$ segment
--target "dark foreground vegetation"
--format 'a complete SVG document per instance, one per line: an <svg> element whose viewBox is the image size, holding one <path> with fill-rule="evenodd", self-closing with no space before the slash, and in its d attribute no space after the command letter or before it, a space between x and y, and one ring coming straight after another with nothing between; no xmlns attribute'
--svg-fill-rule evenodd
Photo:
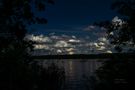
<svg viewBox="0 0 135 90"><path fill-rule="evenodd" d="M46 19L36 16L33 11L38 12L44 11L47 3L54 4L52 0L0 0L0 56L0 90L59 90L61 89L65 79L65 73L63 68L59 68L56 64L52 64L46 68L38 64L38 62L34 61L33 58L48 58L46 59L55 58L61 59L66 58L102 58L110 58L109 60L104 62L102 67L97 70L96 73L95 77L90 78L90 82L91 81L93 85L91 88L95 90L102 90L100 89L107 90L134 90L135 86L134 83L135 79L135 75L134 73L135 69L135 65L134 54L110 54L88 55L59 55L49 56L33 57L28 53L32 51L33 47L32 44L34 43L31 41L27 40L24 38L27 33L28 28L26 27L35 24L42 24L47 23ZM98 25L107 29L108 34L112 44L116 45L115 49L119 52L123 51L122 50L122 46L129 45L129 41L131 43L130 47L134 49L135 41L135 1L133 0L120 0L120 1L114 4L114 8L122 17L125 23L119 26L119 22L112 22L114 23L107 21L96 25ZM110 36L109 32L114 32L115 34Z"/></svg>
<svg viewBox="0 0 135 90"><path fill-rule="evenodd" d="M95 77L91 77L89 78L90 82L94 84L94 87L90 87L93 88L95 90L102 90L100 89L107 90L134 90L135 88L135 82L134 84L135 78L135 60L133 55L133 57L127 57L128 54L124 54L126 55L121 55L115 58L111 58L103 63L102 67L99 68L95 73ZM95 25L97 25L101 27L104 27L107 31L109 41L110 39L111 44L115 45L115 49L119 52L122 52L123 48L123 47L128 46L128 48L131 48L134 56L135 51L134 52L135 42L135 0L113 0L116 1L112 4L111 8L117 12L121 19L121 21L104 21L99 23L95 23ZM109 34L112 33L114 34ZM90 88L89 90L91 90Z"/></svg>
<svg viewBox="0 0 135 90"><path fill-rule="evenodd" d="M102 90L100 89L107 90L133 90L135 89L134 85L135 77L134 78L135 74L134 72L135 70L135 62L134 58L130 59L124 57L122 58L108 59L102 63L102 66L98 69L97 70L96 69L95 76L93 76L85 77L85 85L87 89L88 90Z"/></svg>
<svg viewBox="0 0 135 90"><path fill-rule="evenodd" d="M34 12L38 13L44 11L47 4L54 4L52 0L0 0L0 49L0 90L60 90L62 85L64 82L65 74L64 69L57 66L58 65L52 64L45 68L29 57L32 56L28 53L33 50L33 42L29 40L25 39L28 30L28 26L35 24L43 24L47 23L46 19L44 17L36 16Z"/></svg>

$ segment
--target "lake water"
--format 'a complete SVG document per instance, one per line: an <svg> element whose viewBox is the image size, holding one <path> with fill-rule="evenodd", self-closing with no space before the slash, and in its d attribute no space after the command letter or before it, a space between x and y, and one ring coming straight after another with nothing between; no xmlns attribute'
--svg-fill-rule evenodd
<svg viewBox="0 0 135 90"><path fill-rule="evenodd" d="M63 67L65 71L66 80L65 85L63 88L63 90L88 90L84 84L84 81L86 77L89 77L94 75L94 73L96 70L97 69L102 65L103 60L93 59L86 60L82 59L77 60L69 59L68 60L64 59L65 60L40 60L43 62L39 63L46 67L47 66L51 64L52 62L56 64L60 67Z"/></svg>

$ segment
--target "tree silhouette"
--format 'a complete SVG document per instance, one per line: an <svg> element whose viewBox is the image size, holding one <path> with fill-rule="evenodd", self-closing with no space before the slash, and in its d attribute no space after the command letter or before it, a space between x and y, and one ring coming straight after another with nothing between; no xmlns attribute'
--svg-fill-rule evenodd
<svg viewBox="0 0 135 90"><path fill-rule="evenodd" d="M96 72L97 79L97 83L95 86L95 90L98 90L102 88L102 89L107 90L125 90L130 89L128 90L135 89L134 85L135 85L133 82L135 81L134 73L135 69L135 62L133 58L127 58L126 56L120 58L118 57L112 58L103 62L103 66L99 68ZM121 16L121 19L118 19L118 17L115 17L115 20L102 22L100 23L96 23L96 25L98 25L107 29L108 37L110 40L112 44L116 45L116 51L117 49L120 53L122 49L121 45L128 45L128 47L133 47L134 49L135 39L135 1L133 0L118 0L112 4L112 9L116 10Z"/></svg>
<svg viewBox="0 0 135 90"><path fill-rule="evenodd" d="M26 51L29 47L29 51L32 47L30 47L32 42L27 40L24 40L24 38L27 32L27 26L38 23L38 24L42 24L47 23L47 20L44 18L37 16L36 17L36 13L44 11L45 9L46 4L49 3L53 4L53 1L51 0L13 0L15 1L7 0L0 0L0 13L1 11L0 18L0 53L2 54L6 53L5 54L11 50L16 50L17 47L19 49L16 51L21 51L17 53L21 53L23 49L23 51ZM23 54L19 54L21 55Z"/></svg>
<svg viewBox="0 0 135 90"><path fill-rule="evenodd" d="M33 45L32 47L33 42L24 38L27 32L27 28L29 25L36 24L45 24L48 22L47 21L44 17L36 16L36 13L44 12L47 4L53 4L55 3L51 0L0 0L0 46L0 89L3 90L36 90L40 88L43 87L44 83L41 87L41 85L37 83L42 75L42 79L48 75L43 73L47 72L47 70L40 66L35 61L30 58L30 54L28 53L32 51ZM55 77L58 79L58 76L64 75L64 73L62 74L63 71L61 69L57 68L56 71L61 71L55 75L59 75ZM54 81L56 81L56 79L53 80L49 79L46 82L49 80L53 82ZM49 73L52 74L54 73ZM58 80L57 83L59 82Z"/></svg>
<svg viewBox="0 0 135 90"><path fill-rule="evenodd" d="M107 31L109 40L110 40L112 44L116 45L116 51L118 48L118 52L119 50L122 51L119 49L122 49L122 46L127 46L132 48L132 49L134 48L135 40L135 1L133 0L118 0L116 1L112 4L111 9L115 10L121 18L121 19L116 18L118 19L114 21L104 21L99 23L95 23L95 24L101 26L99 27L104 27Z"/></svg>

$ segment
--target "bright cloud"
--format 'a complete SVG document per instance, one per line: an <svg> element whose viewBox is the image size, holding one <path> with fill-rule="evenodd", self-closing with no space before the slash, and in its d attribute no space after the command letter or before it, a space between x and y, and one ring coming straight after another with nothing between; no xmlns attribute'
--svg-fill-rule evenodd
<svg viewBox="0 0 135 90"><path fill-rule="evenodd" d="M58 47L69 47L70 45L65 41L57 41L55 45L53 46Z"/></svg>
<svg viewBox="0 0 135 90"><path fill-rule="evenodd" d="M88 40L86 37L86 39L83 37L79 38L75 36L64 35L60 35L58 36L54 34L48 36L40 35L29 35L29 39L37 42L38 43L34 45L35 52L38 51L37 54L41 54L38 50L42 50L42 54L84 54L97 53L110 53L108 52L112 50L112 49L109 44L107 39L104 37L100 37L95 41ZM47 43L47 42L51 42L52 43Z"/></svg>
<svg viewBox="0 0 135 90"><path fill-rule="evenodd" d="M120 25L121 25L125 23L124 21L117 16L115 16L112 20L112 24L117 25L115 26Z"/></svg>

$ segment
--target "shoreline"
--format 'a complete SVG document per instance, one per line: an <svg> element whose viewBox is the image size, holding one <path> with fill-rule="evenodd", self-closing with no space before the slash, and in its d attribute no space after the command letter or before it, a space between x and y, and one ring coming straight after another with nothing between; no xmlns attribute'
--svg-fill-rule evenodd
<svg viewBox="0 0 135 90"><path fill-rule="evenodd" d="M66 55L43 55L35 56L31 56L31 58L36 59L108 59L111 58L109 59L113 58L111 59L116 58L135 58L135 53L115 53L109 54L111 53L107 54L109 53L102 53L100 54L80 54Z"/></svg>

